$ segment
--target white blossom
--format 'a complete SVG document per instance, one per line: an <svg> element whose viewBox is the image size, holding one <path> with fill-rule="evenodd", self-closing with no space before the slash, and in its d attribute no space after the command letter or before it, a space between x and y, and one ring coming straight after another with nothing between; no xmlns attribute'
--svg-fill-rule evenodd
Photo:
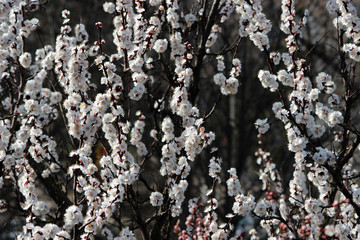
<svg viewBox="0 0 360 240"><path fill-rule="evenodd" d="M162 205L163 203L163 199L164 199L162 194L159 192L152 192L150 196L150 201L151 205L155 206L153 207L158 207Z"/></svg>
<svg viewBox="0 0 360 240"><path fill-rule="evenodd" d="M258 133L264 134L269 130L270 126L267 122L267 118L262 120L261 119L257 119L255 123L255 125L257 129L260 132Z"/></svg>
<svg viewBox="0 0 360 240"><path fill-rule="evenodd" d="M276 80L276 76L271 74L269 71L260 70L258 76L259 80L260 80L263 87L266 88L270 88L270 91L274 92L275 91L276 91L279 85L278 84Z"/></svg>
<svg viewBox="0 0 360 240"><path fill-rule="evenodd" d="M64 216L64 221L67 226L72 227L77 224L81 223L83 220L83 216L79 207L74 205L72 205L66 209L66 212Z"/></svg>
<svg viewBox="0 0 360 240"><path fill-rule="evenodd" d="M155 43L153 47L154 50L159 53L162 53L166 51L168 45L168 41L165 39L158 39Z"/></svg>
<svg viewBox="0 0 360 240"><path fill-rule="evenodd" d="M23 53L19 58L19 61L22 67L27 68L29 68L31 64L32 59L31 58L31 54L27 52Z"/></svg>

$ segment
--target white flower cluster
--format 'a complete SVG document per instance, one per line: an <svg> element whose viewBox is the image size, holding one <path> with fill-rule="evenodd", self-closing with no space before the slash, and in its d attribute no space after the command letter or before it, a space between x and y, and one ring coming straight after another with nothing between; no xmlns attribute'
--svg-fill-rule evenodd
<svg viewBox="0 0 360 240"><path fill-rule="evenodd" d="M328 94L332 94L336 90L336 86L332 79L331 75L327 74L323 72L321 72L316 78L317 88L322 91L323 91Z"/></svg>
<svg viewBox="0 0 360 240"><path fill-rule="evenodd" d="M166 51L168 45L168 41L165 39L160 39L156 40L156 41L153 47L154 50L159 53L162 53Z"/></svg>
<svg viewBox="0 0 360 240"><path fill-rule="evenodd" d="M131 143L136 146L137 150L137 154L140 156L144 156L147 154L147 150L146 145L142 142L141 141L143 132L144 132L145 123L146 122L142 121L146 117L142 116L141 117L142 120L137 120L134 125L134 127L131 132Z"/></svg>
<svg viewBox="0 0 360 240"><path fill-rule="evenodd" d="M250 212L254 210L255 206L255 197L251 195L246 196L243 194L239 194L235 196L235 201L232 208L234 214L240 215L241 216L245 216L249 214Z"/></svg>
<svg viewBox="0 0 360 240"><path fill-rule="evenodd" d="M226 21L235 9L235 5L234 1L226 0L222 8L220 9L219 13L221 16L220 22L222 23Z"/></svg>
<svg viewBox="0 0 360 240"><path fill-rule="evenodd" d="M223 55L219 55L216 57L217 63L217 69L219 72L223 72L225 68L224 56Z"/></svg>
<svg viewBox="0 0 360 240"><path fill-rule="evenodd" d="M266 199L263 199L257 203L255 209L254 208L254 213L258 216L264 217L268 217L272 215L272 213L275 213L276 209L275 203L270 201Z"/></svg>
<svg viewBox="0 0 360 240"><path fill-rule="evenodd" d="M221 31L221 29L219 25L215 24L212 27L209 35L205 45L208 49L216 43L216 42L218 38L218 36ZM210 50L206 50L208 51Z"/></svg>
<svg viewBox="0 0 360 240"><path fill-rule="evenodd" d="M229 179L226 182L228 190L227 191L229 196L235 196L243 192L241 188L240 182L238 178L236 169L235 168L231 168L232 169L228 170L228 171L230 175Z"/></svg>
<svg viewBox="0 0 360 240"><path fill-rule="evenodd" d="M72 205L66 209L66 212L64 216L64 221L66 226L70 228L71 228L75 225L81 223L83 220L83 216L81 210L78 206Z"/></svg>
<svg viewBox="0 0 360 240"><path fill-rule="evenodd" d="M258 74L258 77L261 83L264 88L270 88L271 93L272 92L274 92L278 89L279 85L277 81L277 76L272 74L268 71L260 70Z"/></svg>
<svg viewBox="0 0 360 240"><path fill-rule="evenodd" d="M136 238L134 234L129 228L130 227L126 227L124 228L123 228L118 237L115 237L114 240L125 240L123 239L130 240L136 240Z"/></svg>
<svg viewBox="0 0 360 240"><path fill-rule="evenodd" d="M330 166L334 166L336 163L336 158L335 154L328 149L326 148L318 147L316 148L317 152L313 155L313 160L317 163L321 165L322 165L326 163L330 165Z"/></svg>
<svg viewBox="0 0 360 240"><path fill-rule="evenodd" d="M159 192L152 192L150 196L150 202L152 206L157 207L161 206L163 203L163 199L164 201L163 195Z"/></svg>
<svg viewBox="0 0 360 240"><path fill-rule="evenodd" d="M197 107L193 106L189 100L188 89L193 76L193 70L186 66L187 60L192 58L190 53L185 54L187 45L188 49L192 46L182 43L181 33L176 30L179 26L177 13L178 5L177 1L167 1L167 8L166 16L171 25L174 30L170 37L170 57L174 60L175 64L176 82L180 85L174 89L171 97L170 106L173 113L180 117L180 121L182 129L178 136L175 136L174 118L166 117L162 120L161 127L163 134L162 140L163 144L161 150L162 156L160 160L161 164L160 172L162 176L167 176L167 181L170 188L169 194L171 201L171 210L172 216L179 216L182 210L181 206L184 199L184 194L187 188L188 184L185 179L189 174L191 169L188 161L194 161L197 155L208 145L213 141L215 136L212 132L206 133L204 127L201 128L202 120L199 116L199 111Z"/></svg>
<svg viewBox="0 0 360 240"><path fill-rule="evenodd" d="M223 55L219 55L216 59L217 59L217 70L220 72L216 74L213 76L214 83L220 86L221 94L226 95L232 94L233 95L237 93L238 89L239 83L236 77L238 77L241 71L241 63L239 59L235 58L232 60L233 66L230 72L230 77L226 78L223 72L225 68L224 60L224 56Z"/></svg>
<svg viewBox="0 0 360 240"><path fill-rule="evenodd" d="M230 76L234 77L235 78L239 76L242 68L241 62L238 58L234 58L232 61L232 68L230 72Z"/></svg>
<svg viewBox="0 0 360 240"><path fill-rule="evenodd" d="M162 141L167 143L174 139L174 125L170 117L165 117L163 120L162 125L161 123L161 128L164 134L162 140Z"/></svg>
<svg viewBox="0 0 360 240"><path fill-rule="evenodd" d="M325 106L321 103L317 103L316 106L316 113L320 119L324 120L330 127L333 127L337 125L337 124L341 124L343 121L343 117L341 112L339 111L334 111L330 109L331 108Z"/></svg>
<svg viewBox="0 0 360 240"><path fill-rule="evenodd" d="M289 184L291 197L292 198L288 200L293 204L297 204L304 201L302 200L306 199L306 197L308 193L307 183L307 179L304 170L300 164L297 164L300 166L296 168L293 174L293 178L290 182Z"/></svg>
<svg viewBox="0 0 360 240"><path fill-rule="evenodd" d="M186 49L184 45L183 43L182 45L182 40L181 33L176 31L170 36L171 54L172 57L177 57L181 56L185 53ZM176 58L175 61L178 62L182 62L182 59L180 58Z"/></svg>
<svg viewBox="0 0 360 240"><path fill-rule="evenodd" d="M14 66L10 66L11 62L17 62L22 73L20 84L17 91L18 97L17 103L13 97L6 97L3 102L5 110L12 114L12 118L0 120L0 159L4 172L0 182L1 188L4 183L4 178L14 183L22 197L19 203L22 210L27 211L40 219L45 219L50 210L49 204L39 199L36 189L36 178L41 177L46 178L52 173L59 172L59 161L56 149L56 142L50 137L44 129L57 118L58 113L55 107L61 100L61 94L42 86L47 76L47 71L52 69L54 57L54 53L49 45L35 51L35 62L31 61L34 55L29 52L23 52L24 42L31 32L35 30L38 25L38 19L25 20L21 14L25 1L6 1L1 4L0 17L1 21L0 40L1 47L0 54L0 71L1 81L6 80L16 71ZM29 217L29 234L43 234L48 238L53 235L49 232L50 225L45 225L43 229L34 225ZM41 164L42 168L34 170L31 163ZM0 86L0 91L5 97L9 93L3 93ZM11 105L16 105L12 110Z"/></svg>
<svg viewBox="0 0 360 240"><path fill-rule="evenodd" d="M240 16L239 23L240 27L239 32L240 37L248 37L254 44L257 47L262 51L269 48L270 45L268 36L267 35L271 29L272 26L270 20L266 19L266 16L262 12L261 1L258 0L250 2L246 1L241 1L237 0L239 1L235 1L236 7L236 11Z"/></svg>
<svg viewBox="0 0 360 240"><path fill-rule="evenodd" d="M357 10L355 6L349 1L334 0L330 0L327 4L328 9L330 13L337 12L340 14L334 21L335 27L341 30L345 31L347 38L352 39L353 43L345 43L342 47L342 51L349 53L349 57L358 63L360 60L360 29L356 26L360 26L360 19L357 15Z"/></svg>
<svg viewBox="0 0 360 240"><path fill-rule="evenodd" d="M271 61L275 64L273 65L279 65L280 63L281 58L281 54L278 52L271 52L269 56Z"/></svg>
<svg viewBox="0 0 360 240"><path fill-rule="evenodd" d="M105 2L103 5L104 12L110 13L111 14L115 12L116 11L115 7L116 7L114 3L110 2Z"/></svg>
<svg viewBox="0 0 360 240"><path fill-rule="evenodd" d="M287 86L294 87L294 78L293 74L290 73L283 69L281 70L279 70L277 74L277 79L285 86Z"/></svg>
<svg viewBox="0 0 360 240"><path fill-rule="evenodd" d="M255 126L258 131L260 134L264 134L269 130L270 126L267 122L267 118L262 120L261 119L257 119L255 123Z"/></svg>
<svg viewBox="0 0 360 240"><path fill-rule="evenodd" d="M28 69L31 65L31 54L28 52L23 52L23 39L28 38L29 34L36 29L39 24L39 20L35 18L29 20L25 20L21 14L22 8L25 2L17 0L16 1L10 0L12 1L6 1L1 3L0 20L1 24L0 31L0 77L2 78L8 76L6 72L10 62L18 60L22 67Z"/></svg>
<svg viewBox="0 0 360 240"><path fill-rule="evenodd" d="M331 107L336 107L338 104L338 97L334 93L335 89L335 85L330 75L321 72L316 78L317 88L312 88L312 84L309 78L304 76L306 60L300 59L293 62L283 53L282 58L288 70L280 70L276 76L267 71L259 70L259 77L262 83L263 87L270 88L270 91L274 91L279 87L277 79L285 86L290 86L294 90L289 94L290 108L285 108L283 104L279 102L273 105L273 109L275 116L286 124L287 134L289 142L288 146L291 151L296 152L303 151L306 147L308 143L308 136L304 136L299 129L298 125L305 125L308 130L308 135L314 138L319 138L325 133L325 127L320 124L316 124L316 116L326 122L328 126L333 127L343 122L343 117L340 111L335 111L320 102L319 97L321 93L330 95L328 102ZM295 74L287 71L294 69L295 65L298 70ZM295 126L291 126L289 116L293 119Z"/></svg>
<svg viewBox="0 0 360 240"><path fill-rule="evenodd" d="M293 35L287 35L289 36L285 39L286 45L290 54L293 55L296 50L298 50L297 48L295 36Z"/></svg>
<svg viewBox="0 0 360 240"><path fill-rule="evenodd" d="M282 0L281 5L281 11L282 9L281 17L281 21L280 28L284 33L294 37L298 34L302 35L301 34L301 30L300 32L301 27L305 25L307 21L308 10L305 10L303 19L299 23L295 21L295 6L294 1L290 0ZM291 40L291 42L289 39L288 46L288 47L292 47L296 48L296 44L295 41ZM291 50L290 52L295 52Z"/></svg>
<svg viewBox="0 0 360 240"><path fill-rule="evenodd" d="M118 56L115 58L125 58L128 63L128 67L131 71L133 82L133 86L129 93L131 99L136 101L141 99L146 90L145 83L150 79L143 71L144 64L147 62L146 55L143 57L146 51L152 47L158 52L160 53L165 51L167 47L167 39L160 39L155 42L157 35L161 29L160 25L161 23L159 18L155 15L151 17L149 21L146 20L143 15L144 10L139 2L136 6L137 13L134 12L132 1L125 1L124 3L120 2L116 2L116 11L118 12L125 11L125 15L119 15L114 17L113 22L115 28L113 32L114 43L117 47Z"/></svg>
<svg viewBox="0 0 360 240"><path fill-rule="evenodd" d="M29 68L31 65L31 54L27 52L23 53L21 56L20 54L19 61L22 67L27 68Z"/></svg>
<svg viewBox="0 0 360 240"><path fill-rule="evenodd" d="M184 195L186 190L188 186L188 182L185 180L180 180L180 182L178 183L173 183L169 192L169 197L172 199L173 203L171 207L171 215L174 217L176 217L180 215L182 211L182 207L181 206L184 200L185 200L185 196Z"/></svg>
<svg viewBox="0 0 360 240"><path fill-rule="evenodd" d="M196 20L196 16L194 14L188 13L190 14L186 14L184 18L187 24L187 27L191 27L193 25Z"/></svg>
<svg viewBox="0 0 360 240"><path fill-rule="evenodd" d="M166 14L166 18L167 20L170 24L173 29L176 29L180 27L179 20L179 16L177 12L178 8L179 10L178 0L173 0L175 1L166 1L167 9Z"/></svg>
<svg viewBox="0 0 360 240"><path fill-rule="evenodd" d="M182 84L186 87L188 87L192 78L193 74L193 72L191 68L180 68L179 66L178 77L177 81Z"/></svg>
<svg viewBox="0 0 360 240"><path fill-rule="evenodd" d="M221 178L220 178L219 174L221 171L221 166L222 160L220 158L212 157L209 162L209 176L214 179L218 181L219 183L221 182Z"/></svg>
<svg viewBox="0 0 360 240"><path fill-rule="evenodd" d="M315 230L320 227L326 217L333 216L330 211L324 212L323 207L331 204L330 192L332 181L332 176L328 169L335 168L338 162L339 155L335 152L318 144L316 139L320 139L325 133L327 129L336 127L344 122L344 117L339 109L340 99L335 93L336 86L332 76L320 72L313 82L307 75L309 68L305 59L297 59L293 56L298 49L297 44L297 38L301 36L300 28L306 24L307 10L305 16L298 24L295 20L295 10L293 1L285 0L282 3L282 17L281 29L288 35L285 40L288 53L271 53L267 56L274 65L279 65L281 59L286 68L275 72L260 70L258 76L264 88L270 88L270 91L276 91L279 87L279 83L292 89L288 96L289 106L286 106L286 99L282 98L282 102L275 102L272 108L276 118L280 119L285 125L288 141L288 149L295 153L295 160L293 178L290 182L290 206L285 202L281 186L277 183L279 179L275 164L268 161L262 161L263 168L260 172L260 178L263 182L263 189L267 191L268 199L280 198L279 211L283 219L287 219L289 211L293 206L299 206L302 210L293 217L297 219L307 219L297 233L301 236L312 236L318 239L322 233ZM272 201L265 200L258 202L254 212L260 216L270 216L277 213L276 205L271 205ZM286 229L287 234L291 235L288 228L277 221L263 219L261 223L271 237L271 228L277 225L281 229ZM319 194L316 199L309 197L309 191L308 187L309 181ZM268 128L266 121L258 120L259 130L265 132ZM334 236L334 225L327 228L329 236ZM351 233L339 224L338 226L346 235ZM347 5L348 1L336 1L336 4ZM337 8L334 1L327 6ZM275 192L268 190L275 184ZM342 208L351 204L341 204ZM354 12L351 6L349 12ZM327 102L321 101L327 98ZM345 46L343 51L347 51Z"/></svg>
<svg viewBox="0 0 360 240"><path fill-rule="evenodd" d="M177 176L181 176L182 179L186 178L189 174L191 169L188 160L194 161L197 154L201 152L202 148L209 144L213 141L214 137L213 133L205 133L203 127L200 127L199 131L193 126L189 126L185 128L180 137L174 137L174 126L170 117L166 117L162 123L162 130L164 134L162 141L165 143L162 148L162 153L160 173L164 176L170 176L174 174ZM173 204L171 210L173 216L178 216L181 212L181 205L184 200L184 194L188 184L186 180L182 180L177 184L174 178L168 178L169 185L171 186L170 197L173 201ZM187 157L181 156L177 159L177 156L180 155L182 149L184 149Z"/></svg>
<svg viewBox="0 0 360 240"><path fill-rule="evenodd" d="M34 171L30 166L25 159L22 159L22 163L27 167L24 168L28 171L25 171L21 174L18 175L19 179L18 181L18 185L20 192L21 192L25 199L24 203L22 203L22 208L26 210L30 208L35 205L38 200L38 195L35 191L35 183L36 175ZM20 163L21 159L16 162Z"/></svg>
<svg viewBox="0 0 360 240"><path fill-rule="evenodd" d="M256 47L266 54L270 69L259 70L258 77L263 87L279 93L281 99L272 106L274 114L284 125L288 142L287 148L294 154L294 169L289 186L290 197L286 196L279 173L269 153L260 148L256 154L260 166L259 175L266 197L255 200L254 195L244 195L235 167L229 169L230 178L226 181L227 195L235 198L228 223L218 224L219 202L216 183L221 183L222 159L216 155L209 160L208 174L213 180L213 186L206 195L204 216L200 213L201 205L196 199L189 201L189 216L186 220L186 231L179 232L179 239L226 239L233 227L231 220L236 216L246 216L253 213L261 219L260 225L267 231L270 239L360 238L360 226L358 222L360 191L356 178L358 173L354 168L359 134L352 127L347 105L352 99L345 95L345 109L335 84L336 78L322 72L313 79L306 59L299 58L301 30L306 23L307 9L301 21L296 21L294 0L282 0L281 29L285 34L286 53L270 52L269 32L272 26L264 14L260 0L217 0L218 9L214 9L216 18L207 20L209 36L199 45L187 36L209 13L206 5L198 14L182 13L183 7L178 0L122 1L104 2L103 10L113 15L113 41L117 52L109 56L103 52L105 40L101 39L91 46L83 23L70 27L70 11L62 11L63 23L54 48L48 45L34 51L25 49L24 41L40 24L36 18L26 20L27 12L39 7L39 1L7 0L0 3L0 75L1 113L5 112L0 121L0 162L3 167L0 178L0 188L11 186L15 188L21 210L29 215L18 239L71 239L71 235L75 236L74 227L81 232L80 239L92 239L98 233L109 239L135 239L135 234L126 226L120 226L115 237L108 225L113 223L124 201L131 203L136 213L138 200L133 192L134 183L141 179L149 190L144 174L148 161L159 161L159 171L165 187L145 196L156 211L150 221L155 221L168 211L172 217L180 217L189 184L187 179L198 156L215 138L215 133L205 131L205 124L192 89L200 79L196 64L199 60L198 47L205 45L205 58L223 31L221 26L235 10L239 15L239 37L249 37ZM329 11L337 13L336 26L349 40L339 48L355 61L360 61L360 21L354 6L348 0L330 0L327 5ZM223 95L237 94L242 63L237 57L225 63L225 54L216 57L216 72L213 79ZM59 107L63 113L71 148L68 158L59 157L57 144L48 132L49 125L57 119ZM66 193L62 203L54 196L54 203L49 204L37 190L40 183L50 193L52 189L46 183L46 180L73 183L55 190ZM92 57L102 75L100 81L102 92L94 94L90 70ZM266 119L257 119L255 124L260 136L268 131L270 126ZM167 89L162 96L156 91L147 93L163 79L167 82L157 90ZM340 144L323 144L322 139L333 139L332 127ZM0 214L9 204L6 198L0 200ZM155 106L135 115L137 110L146 108L144 100ZM54 216L64 220L57 225L49 223ZM154 143L145 145L149 131ZM73 200L69 200L67 192L71 187ZM258 239L254 231L250 231L251 239ZM101 34L102 25L99 21L96 25ZM226 64L232 63L231 69L226 70ZM157 74L158 67L162 69L164 74ZM155 110L152 116L148 110ZM336 151L341 144L342 151Z"/></svg>
<svg viewBox="0 0 360 240"><path fill-rule="evenodd" d="M7 147L9 146L10 136L11 138L10 127L10 121L8 120L1 120L0 123L0 137L1 135L0 142L0 161L1 161L5 158L6 154Z"/></svg>
<svg viewBox="0 0 360 240"><path fill-rule="evenodd" d="M111 91L97 94L93 102L87 98L87 93L90 75L87 71L88 65L87 61L88 49L84 44L87 40L87 34L81 25L75 26L75 37L69 37L70 27L65 24L62 34L58 37L55 57L56 71L59 76L59 80L68 96L64 103L64 107L67 111L66 115L69 125L69 131L72 136L81 140L83 144L80 148L71 152L70 157L78 159L76 163L69 168L69 176L77 176L77 191L84 194L88 205L86 217L82 219L81 210L69 207L65 215L65 223L70 229L72 225L84 222L85 226L83 237L89 236L95 232L98 227L102 227L105 221L109 220L114 210L115 203L122 201L124 185L131 184L136 180L138 173L138 166L134 164L132 156L126 149L126 144L123 139L127 140L125 135L118 135L116 130L113 130L113 122L118 122L116 117L123 114L122 108L112 103L111 114L104 115L110 105L111 99L118 100L122 91L122 82L120 77L115 74L115 65L110 62L103 62L100 56L97 60L97 64L103 71L107 78L101 81L112 86ZM92 163L91 154L91 148L94 143L96 133L101 125L106 137L110 144L114 163L105 155L100 162L102 168L100 174L104 180L102 184L107 193L104 197L100 197L100 183L94 175L98 172L98 167ZM46 152L41 152L34 141L51 142L49 140L38 137L30 141L34 142L34 151L30 151L34 159L39 161L53 152L51 149ZM140 120L133 129L132 142L138 145L143 129ZM120 133L129 134L129 127L125 124L116 123L121 129ZM61 100L55 93L51 99L53 105ZM65 21L67 25L69 13L64 10ZM29 104L28 111L34 112L33 104ZM137 76L135 81L142 81L141 76ZM79 176L78 168L84 176ZM75 42L80 42L79 46ZM33 84L30 86L38 86Z"/></svg>

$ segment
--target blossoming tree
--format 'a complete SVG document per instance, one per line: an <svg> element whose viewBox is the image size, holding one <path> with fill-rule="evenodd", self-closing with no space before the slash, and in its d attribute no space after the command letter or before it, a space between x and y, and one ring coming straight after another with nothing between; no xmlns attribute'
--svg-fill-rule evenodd
<svg viewBox="0 0 360 240"><path fill-rule="evenodd" d="M97 31L87 32L84 24L72 24L70 11L62 10L62 25L54 44L45 44L40 35L41 21L34 17L37 12L44 13L48 2L33 0L2 0L0 4L0 214L0 234L1 238L34 239L220 239L260 238L281 239L360 239L360 193L357 154L360 142L359 121L357 105L358 91L358 63L360 59L360 19L355 6L348 0L328 0L326 10L333 21L333 42L328 43L335 49L336 58L330 60L333 72L319 71L320 67L310 65L313 55L322 40L321 36L307 48L304 33L312 12L305 9L297 10L295 0L282 0L279 28L267 16L261 0L205 0L191 1L169 0L116 0L103 3L103 9L112 20L112 29L103 22L94 22ZM255 48L252 53L258 60L257 77L261 86L271 92L271 110L255 109L257 115L265 117L251 123L258 131L254 161L262 187L244 186L238 166L232 166L232 161L224 157L216 137L221 135L222 127L209 124L222 99L229 99L244 94L242 82L252 77L242 72L255 67L241 61L240 56L248 50L240 47L241 41L250 41ZM272 130L279 136L283 135L289 159L273 159L267 150L279 146L267 139ZM275 162L289 163L289 181ZM283 39L279 44L271 34L272 28L276 28ZM206 171L194 173L205 162ZM231 103L227 110L231 111L237 106ZM258 96L260 89L255 89L251 94Z"/></svg>

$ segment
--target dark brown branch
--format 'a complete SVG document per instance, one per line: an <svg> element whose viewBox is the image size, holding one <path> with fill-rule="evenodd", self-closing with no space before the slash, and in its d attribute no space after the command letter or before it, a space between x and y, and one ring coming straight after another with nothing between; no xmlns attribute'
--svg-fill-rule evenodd
<svg viewBox="0 0 360 240"><path fill-rule="evenodd" d="M217 105L221 99L221 93L220 93L217 98L217 99L213 105L213 106L209 113L204 116L203 119L204 121L210 117L213 113L215 110Z"/></svg>
<svg viewBox="0 0 360 240"><path fill-rule="evenodd" d="M211 32L211 29L213 25L218 19L218 10L220 2L220 0L215 0L213 3L207 18L205 27L204 28L202 37L200 41L200 45L199 49L193 69L193 80L189 93L189 99L192 104L194 104L196 100L198 92L199 92L199 86L198 86L200 79L200 75L203 64L204 57L206 53L206 42Z"/></svg>
<svg viewBox="0 0 360 240"><path fill-rule="evenodd" d="M345 197L349 200L349 202L353 207L356 213L360 216L360 207L354 200L352 195L348 189L346 187L343 182L342 175L341 177L341 172L337 171L336 171L332 168L328 166L325 166L331 175L338 190L342 192Z"/></svg>
<svg viewBox="0 0 360 240"><path fill-rule="evenodd" d="M142 237L144 240L148 240L150 239L148 234L145 222L144 223L143 218L137 203L135 194L132 188L132 186L127 186L127 194L128 202L130 203L132 207L134 212L135 212L136 222L139 226L141 231Z"/></svg>

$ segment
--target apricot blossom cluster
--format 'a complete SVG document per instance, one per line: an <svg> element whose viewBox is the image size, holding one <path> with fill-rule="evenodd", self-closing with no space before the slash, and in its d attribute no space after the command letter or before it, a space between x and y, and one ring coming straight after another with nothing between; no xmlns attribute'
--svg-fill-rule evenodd
<svg viewBox="0 0 360 240"><path fill-rule="evenodd" d="M100 235L107 239L134 239L140 236L146 239L169 235L171 219L180 219L185 209L184 202L188 202L186 222L171 226L179 239L235 239L243 236L236 232L236 221L251 215L264 230L254 229L247 231L251 239L259 239L258 231L262 231L271 239L360 239L360 189L357 182L356 157L360 142L360 133L353 124L352 112L357 91L354 82L356 74L347 70L351 63L360 61L360 19L351 0L329 0L326 5L330 14L335 14L334 24L338 33L341 65L340 73L344 88L339 87L339 78L336 74L324 72L313 74L307 54L302 54L300 44L310 13L306 9L299 18L294 0L281 0L280 29L284 35L282 52L272 48L270 33L273 24L266 17L261 0L233 0L193 1L200 10L192 13L181 0L120 0L103 3L103 10L111 16L113 27L111 36L115 52L106 53L103 23L96 22L97 40L91 44L92 35L87 32L84 24L76 24L73 28L68 9L62 11L62 24L54 46L45 45L37 49L29 49L25 44L41 23L37 18L26 19L30 12L37 10L41 2L34 0L4 0L0 4L0 189L11 186L12 196L16 195L18 211L25 215L21 231L17 232L17 239L94 239ZM198 101L205 61L209 61L213 67L206 80L223 97L238 94L242 65L238 55L238 45L241 38L247 38L266 58L268 64L257 71L261 86L279 97L272 105L272 113L255 122L260 146L256 154L259 176L262 185L260 195L242 186L240 173L235 168L223 169L224 160L214 146L215 133L209 130L206 123L212 112L205 114ZM293 165L288 189L283 186L284 181L270 153L265 150L266 137L275 122L281 122ZM209 156L205 178L212 186L207 186L199 198L189 198L187 194L192 190L194 166L204 164L199 161L201 154ZM217 52L226 22L231 20L233 15L238 25L235 42ZM68 145L50 134L50 129L60 119L65 128L58 131L68 139ZM0 214L16 207L5 197L0 202ZM189 37L195 28L199 34L194 40ZM228 208L221 208L225 200L231 201ZM134 217L122 210L131 207ZM151 175L146 171L153 166L157 169ZM221 187L226 196L221 198Z"/></svg>

